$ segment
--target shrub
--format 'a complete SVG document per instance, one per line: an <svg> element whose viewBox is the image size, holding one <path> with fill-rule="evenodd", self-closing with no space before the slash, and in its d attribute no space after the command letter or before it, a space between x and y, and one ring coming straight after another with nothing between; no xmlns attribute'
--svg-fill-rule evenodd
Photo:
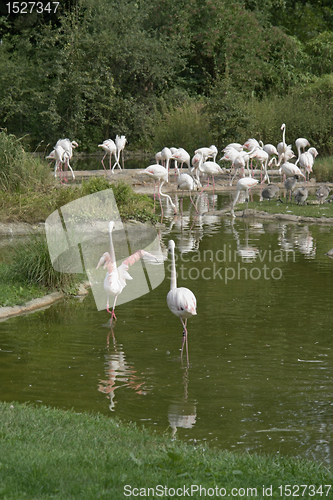
<svg viewBox="0 0 333 500"><path fill-rule="evenodd" d="M16 138L13 134L8 135L6 129L0 130L0 189L11 192L16 191L35 190L39 188L43 188L52 183L49 167L44 163L30 154L25 152L21 144L21 140Z"/></svg>
<svg viewBox="0 0 333 500"><path fill-rule="evenodd" d="M18 280L27 284L37 284L49 289L55 289L67 292L73 290L80 278L83 279L83 275L64 273L54 270L51 261L45 236L39 235L31 235L27 241L14 244L9 274L10 279L14 282Z"/></svg>
<svg viewBox="0 0 333 500"><path fill-rule="evenodd" d="M204 102L187 101L181 105L172 109L165 108L160 112L155 125L154 132L154 146L156 151L162 149L166 146L171 147L182 147L188 151L191 156L198 147L209 146L213 143L213 136L210 129L209 117L203 112Z"/></svg>

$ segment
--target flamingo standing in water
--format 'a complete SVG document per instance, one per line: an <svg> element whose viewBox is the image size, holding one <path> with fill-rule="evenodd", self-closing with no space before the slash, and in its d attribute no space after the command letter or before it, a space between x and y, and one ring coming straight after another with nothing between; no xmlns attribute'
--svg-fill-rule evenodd
<svg viewBox="0 0 333 500"><path fill-rule="evenodd" d="M196 179L191 175L186 173L183 173L178 177L177 182L177 188L181 190L182 191L181 206L181 212L182 214L183 198L183 193L184 189L189 191L190 200L194 207L197 213L198 213L197 207L195 205L191 196L191 191L199 187Z"/></svg>
<svg viewBox="0 0 333 500"><path fill-rule="evenodd" d="M154 189L154 210L155 208L155 202L156 196L155 192L156 188L156 183L158 183L158 195L160 203L161 209L161 214L163 218L163 209L161 200L161 196L165 197L169 200L171 205L173 208L175 213L177 213L177 209L170 196L166 194L161 191L163 184L168 181L168 164L170 159L168 158L166 168L159 164L151 165L144 170L139 173L148 175L153 178L155 182Z"/></svg>
<svg viewBox="0 0 333 500"><path fill-rule="evenodd" d="M102 265L107 271L104 281L104 289L107 294L107 302L106 306L107 312L111 314L110 326L113 321L117 319L114 312L118 296L122 291L126 285L126 280L130 280L133 279L128 272L129 266L133 264L141 258L155 263L159 263L159 260L153 255L143 250L139 250L134 253L123 261L121 265L117 266L112 236L112 232L115 226L115 221L110 221L108 226L110 243L110 252L105 252L100 259L96 268L97 269ZM112 311L109 308L109 299L110 295L114 295L114 301Z"/></svg>
<svg viewBox="0 0 333 500"><path fill-rule="evenodd" d="M187 337L187 319L197 314L196 310L197 304L196 298L192 291L184 287L177 287L177 280L175 260L175 244L173 240L168 241L168 250L171 255L171 279L170 290L167 295L167 304L171 312L180 318L183 328L183 337L181 353L181 360L183 355L184 344L186 343L187 362L187 366L189 366L188 346Z"/></svg>
<svg viewBox="0 0 333 500"><path fill-rule="evenodd" d="M202 155L199 164L198 168L201 172L206 174L208 178L207 183L207 185L200 191L199 195L200 197L202 193L208 186L209 188L209 179L210 175L212 177L213 191L213 208L214 206L214 197L215 185L214 176L220 173L222 173L222 169L221 168L216 162L212 161L205 161L203 164L203 153Z"/></svg>
<svg viewBox="0 0 333 500"><path fill-rule="evenodd" d="M253 178L254 177L244 177L237 182L236 189L236 194L234 199L232 203L231 213L232 217L235 217L234 211L234 207L239 197L241 191L245 191L247 200L248 202L249 193L249 189L257 185L259 181L258 180ZM244 216L244 211L243 214Z"/></svg>

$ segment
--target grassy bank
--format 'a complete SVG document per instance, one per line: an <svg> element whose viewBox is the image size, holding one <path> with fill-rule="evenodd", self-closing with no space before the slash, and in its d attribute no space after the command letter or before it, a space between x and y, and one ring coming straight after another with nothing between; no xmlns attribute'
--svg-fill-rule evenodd
<svg viewBox="0 0 333 500"><path fill-rule="evenodd" d="M298 205L293 201L291 203L283 198L284 203L278 202L275 200L269 201L265 200L260 202L256 201L253 202L249 201L248 208L258 211L264 211L271 214L290 214L298 216L313 217L317 218L322 217L330 218L333 217L333 203L327 203L320 205L316 204ZM235 208L237 210L242 210L247 207L247 203L237 204ZM309 197L309 203L315 199L315 197Z"/></svg>
<svg viewBox="0 0 333 500"><path fill-rule="evenodd" d="M105 178L99 177L92 177L87 181L83 181L81 185L75 186L47 185L37 190L27 190L22 192L4 191L0 191L0 222L20 222L33 223L44 222L49 215L54 211L72 201L87 195L100 191L112 188L119 212L123 220L133 219L141 221L155 221L156 219L153 209L153 204L151 199L147 196L135 193L131 187L124 182L114 183L109 183Z"/></svg>
<svg viewBox="0 0 333 500"><path fill-rule="evenodd" d="M227 495L237 498L255 496L263 499L263 486L272 488L271 498L286 498L283 493L289 489L295 492L298 485L314 485L316 493L312 498L330 497L332 490L326 495L333 478L329 470L318 464L299 459L230 453L182 443L171 439L171 434L160 435L152 434L131 424L123 424L114 418L97 415L79 414L41 407L35 408L25 405L0 403L0 446L1 450L0 467L0 497L8 500L25 498L36 499L92 499L114 500L137 496L153 497L152 490L148 493L148 488L155 488L155 496L167 498L184 496L184 488L200 487L210 489L210 498L213 490L218 492L213 498L221 496L225 489ZM200 498L199 491L194 491L191 498ZM163 495L158 495L158 484L162 486ZM252 488L245 495L247 488Z"/></svg>

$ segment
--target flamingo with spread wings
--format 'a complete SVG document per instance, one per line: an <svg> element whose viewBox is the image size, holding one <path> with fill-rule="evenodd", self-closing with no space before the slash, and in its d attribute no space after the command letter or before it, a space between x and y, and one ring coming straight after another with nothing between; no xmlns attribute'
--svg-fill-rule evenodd
<svg viewBox="0 0 333 500"><path fill-rule="evenodd" d="M115 226L115 221L110 221L108 226L110 243L110 252L105 252L100 259L96 268L97 269L102 265L107 271L104 281L104 289L107 294L107 310L111 315L111 319L110 324L112 325L113 320L117 319L114 312L118 295L122 292L126 285L126 280L130 280L133 279L128 272L129 266L133 264L141 258L154 263L160 263L160 261L153 255L143 250L138 250L127 258L117 267L115 254L112 236L112 232ZM114 301L112 311L109 308L109 301L110 295L114 295Z"/></svg>

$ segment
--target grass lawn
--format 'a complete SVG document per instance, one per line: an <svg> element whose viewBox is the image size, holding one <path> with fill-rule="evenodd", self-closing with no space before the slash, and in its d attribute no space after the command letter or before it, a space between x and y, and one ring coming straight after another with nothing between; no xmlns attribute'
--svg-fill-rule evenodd
<svg viewBox="0 0 333 500"><path fill-rule="evenodd" d="M97 414L77 414L73 411L65 411L19 404L0 403L0 498L11 500L28 499L91 500L103 499L112 500L137 497L156 497L173 498L189 497L193 498L231 496L235 498L251 498L286 498L294 493L307 498L333 498L333 474L322 465L304 460L277 456L261 456L253 454L240 454L211 449L201 446L189 445L173 439L167 430L164 435L153 434L132 424L121 423L118 419ZM300 489L299 485L307 485L306 490ZM262 494L265 487L266 495Z"/></svg>
<svg viewBox="0 0 333 500"><path fill-rule="evenodd" d="M309 204L303 205L297 205L293 199L292 204L284 198L282 198L284 204L275 200L270 201L266 200L260 202L256 201L253 202L249 201L248 208L259 211L263 211L272 214L290 214L298 216L314 217L318 218L322 217L333 218L333 203L325 203L321 205L315 204L311 204L316 198L311 195L308 199ZM242 210L247 207L246 203L241 204L236 204L235 211Z"/></svg>

